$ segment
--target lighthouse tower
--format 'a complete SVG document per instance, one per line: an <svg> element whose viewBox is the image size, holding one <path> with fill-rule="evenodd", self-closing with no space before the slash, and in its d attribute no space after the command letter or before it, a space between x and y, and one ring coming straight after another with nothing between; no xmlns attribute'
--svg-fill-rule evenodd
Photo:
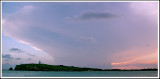
<svg viewBox="0 0 160 79"><path fill-rule="evenodd" d="M38 64L42 64L40 60Z"/></svg>

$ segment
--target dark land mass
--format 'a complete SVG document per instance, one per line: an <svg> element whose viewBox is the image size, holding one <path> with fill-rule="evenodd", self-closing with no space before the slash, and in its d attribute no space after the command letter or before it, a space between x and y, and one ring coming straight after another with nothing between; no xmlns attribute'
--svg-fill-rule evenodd
<svg viewBox="0 0 160 79"><path fill-rule="evenodd" d="M11 68L10 66L9 70L13 70L12 66Z"/></svg>
<svg viewBox="0 0 160 79"><path fill-rule="evenodd" d="M54 65L40 64L22 64L20 65L16 65L15 69L13 70L20 71L158 71L158 69L134 69L128 70L114 69L102 69L94 68L90 68L82 67L84 68L80 67L69 66L59 65Z"/></svg>

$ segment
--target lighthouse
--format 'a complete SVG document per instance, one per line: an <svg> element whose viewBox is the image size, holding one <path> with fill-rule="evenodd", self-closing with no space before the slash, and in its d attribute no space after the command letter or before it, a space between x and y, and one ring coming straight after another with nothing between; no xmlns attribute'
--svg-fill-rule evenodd
<svg viewBox="0 0 160 79"><path fill-rule="evenodd" d="M39 60L39 63L37 64L42 64Z"/></svg>

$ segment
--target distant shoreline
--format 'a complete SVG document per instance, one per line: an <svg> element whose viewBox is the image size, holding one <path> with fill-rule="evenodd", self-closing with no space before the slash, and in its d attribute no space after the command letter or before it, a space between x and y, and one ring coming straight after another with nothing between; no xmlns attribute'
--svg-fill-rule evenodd
<svg viewBox="0 0 160 79"><path fill-rule="evenodd" d="M40 64L19 64L21 65L16 65L15 69L13 70L18 71L158 71L158 69L103 69L93 68L79 67L70 66L58 65L54 65Z"/></svg>

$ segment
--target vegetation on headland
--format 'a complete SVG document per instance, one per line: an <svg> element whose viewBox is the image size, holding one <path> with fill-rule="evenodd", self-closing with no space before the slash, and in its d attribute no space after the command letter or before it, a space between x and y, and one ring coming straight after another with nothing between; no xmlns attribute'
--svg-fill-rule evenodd
<svg viewBox="0 0 160 79"><path fill-rule="evenodd" d="M23 64L19 65L16 65L15 70L19 70L30 71L102 71L102 69L90 68L83 68L71 66L56 65L39 64Z"/></svg>
<svg viewBox="0 0 160 79"><path fill-rule="evenodd" d="M19 65L16 65L15 69L13 70L26 71L158 71L158 69L134 69L128 70L114 69L105 69L91 68L87 68L83 67L85 68L79 67L70 66L58 65L54 65L40 64L23 64Z"/></svg>

